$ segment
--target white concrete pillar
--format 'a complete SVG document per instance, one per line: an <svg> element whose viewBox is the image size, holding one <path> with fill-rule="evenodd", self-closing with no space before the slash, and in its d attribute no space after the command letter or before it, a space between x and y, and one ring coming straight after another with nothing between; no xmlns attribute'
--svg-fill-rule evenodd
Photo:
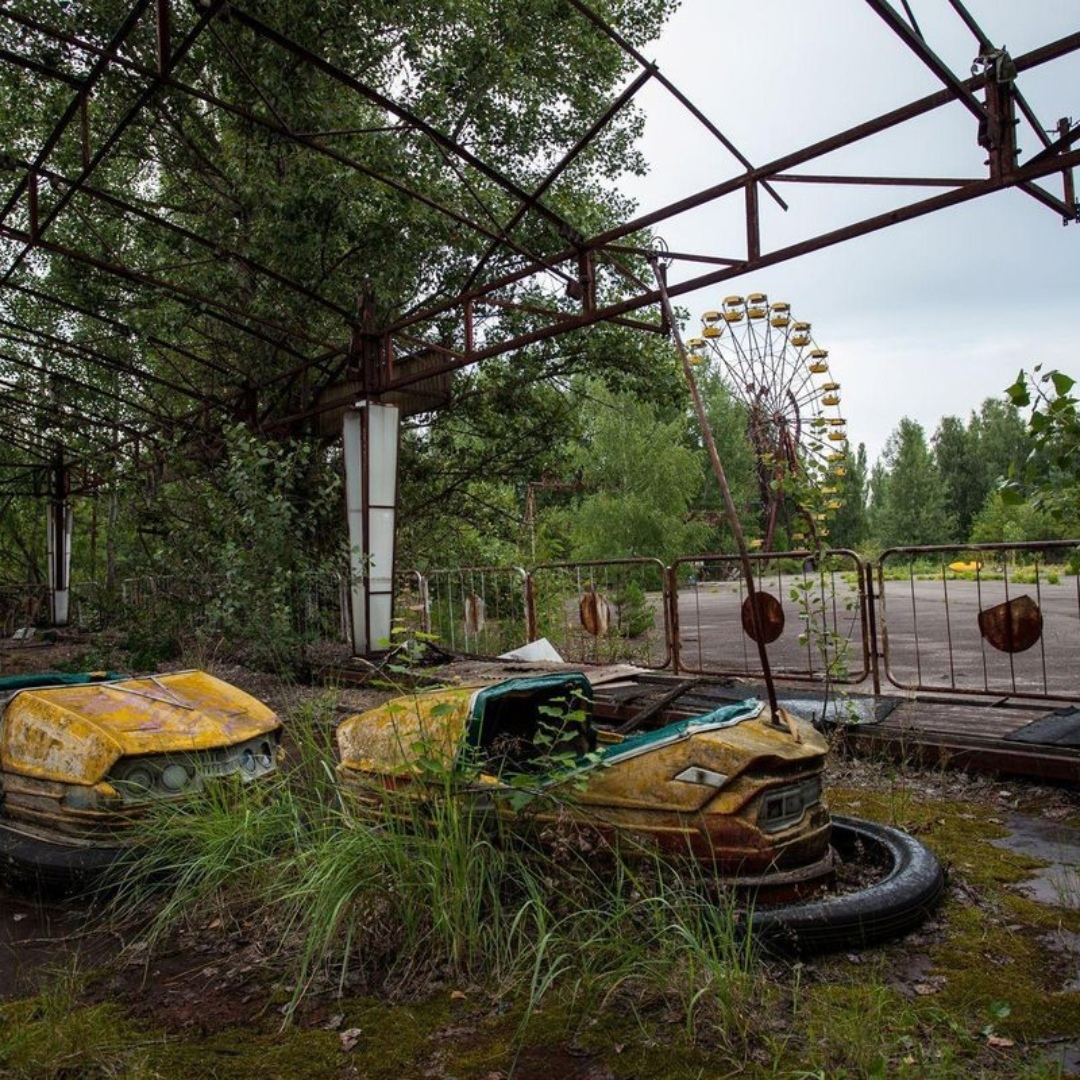
<svg viewBox="0 0 1080 1080"><path fill-rule="evenodd" d="M73 529L73 516L70 503L59 500L49 500L46 509L48 580L51 623L56 626L66 626L69 620L71 549Z"/></svg>
<svg viewBox="0 0 1080 1080"><path fill-rule="evenodd" d="M360 401L354 409L346 410L343 422L346 504L350 550L350 609L353 649L358 656L389 646L393 611L399 412L396 406Z"/></svg>

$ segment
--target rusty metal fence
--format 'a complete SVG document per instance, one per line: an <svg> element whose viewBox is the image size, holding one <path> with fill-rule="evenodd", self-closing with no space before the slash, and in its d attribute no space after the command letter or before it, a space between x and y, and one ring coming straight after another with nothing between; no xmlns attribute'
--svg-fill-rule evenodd
<svg viewBox="0 0 1080 1080"><path fill-rule="evenodd" d="M521 567L471 567L433 571L416 577L411 615L415 618L417 603L423 629L455 650L473 654L496 655L521 645L529 639L526 603L526 572Z"/></svg>
<svg viewBox="0 0 1080 1080"><path fill-rule="evenodd" d="M871 648L869 639L864 564L853 551L836 549L817 559L807 550L750 555L772 670L777 676L818 682L859 683L870 673ZM709 675L761 676L760 666L739 556L696 556L675 561L670 570L675 671Z"/></svg>
<svg viewBox="0 0 1080 1080"><path fill-rule="evenodd" d="M1077 548L1077 541L894 548L885 551L877 562L877 596L882 617L881 650L886 678L895 686L908 690L1056 699L1075 697L1080 679L1080 577L1062 572L1061 565Z"/></svg>
<svg viewBox="0 0 1080 1080"><path fill-rule="evenodd" d="M626 558L604 561L549 563L536 567L528 574L529 596L530 638L546 637L567 661L587 663L632 663L639 666L660 669L671 665L671 635L667 571L661 560L650 558Z"/></svg>
<svg viewBox="0 0 1080 1080"><path fill-rule="evenodd" d="M869 565L850 550L751 554L772 670L783 678L813 682L888 684L905 691L1070 700L1080 697L1080 577L1074 571L1080 541L891 548ZM629 664L681 673L761 677L738 558L711 554L679 558L669 566L650 558L544 564L534 567L473 567L398 575L396 617L404 632L424 631L456 651L494 656L545 636L567 662ZM217 591L210 579L130 578L109 593L91 581L71 587L71 624L80 630L99 630L158 613L193 628L206 618ZM298 578L287 592L294 629L312 640L348 640L348 581L343 574ZM6 638L47 618L48 593L45 585L0 585L0 630Z"/></svg>
<svg viewBox="0 0 1080 1080"><path fill-rule="evenodd" d="M1069 700L1080 694L1080 578L1062 567L1080 548L1079 540L1027 543L891 548L870 565L846 549L751 554L772 670L781 678L816 683L868 684L877 693L885 682L901 690ZM567 662L624 663L681 673L759 678L761 674L738 557L731 555L698 555L677 559L669 566L649 558L541 565L533 568L470 568L412 575L399 614L459 650L497 654L544 636Z"/></svg>

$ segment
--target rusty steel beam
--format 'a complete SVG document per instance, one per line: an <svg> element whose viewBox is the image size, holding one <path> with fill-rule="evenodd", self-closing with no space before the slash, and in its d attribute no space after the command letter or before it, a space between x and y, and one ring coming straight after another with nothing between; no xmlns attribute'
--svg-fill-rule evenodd
<svg viewBox="0 0 1080 1080"><path fill-rule="evenodd" d="M785 173L777 173L772 176L773 182L873 186L959 187L978 182L983 178L975 177L964 178L948 177L919 177L909 176L903 177L887 176Z"/></svg>
<svg viewBox="0 0 1080 1080"><path fill-rule="evenodd" d="M0 277L0 285L5 284L34 247L40 243L42 232L55 220L82 183L86 181L100 163L105 159L124 131L135 120L160 84L160 78L156 76L136 97L135 105L129 107L101 144L85 163L82 176L55 203L45 220L40 223L31 240ZM61 121L54 129L35 163L34 171L43 166L52 149L72 116L84 107L91 80L76 95ZM192 47L209 17L204 11L199 17L195 26L186 36L180 47L174 50L170 58L170 66L177 65ZM138 0L122 27L125 36L133 29L137 19L148 6L149 0ZM10 199L8 204L0 214L0 226L4 225L13 203ZM95 66L102 65L104 58L99 58ZM114 47L118 52L123 38ZM103 72L109 65L105 62Z"/></svg>
<svg viewBox="0 0 1080 1080"><path fill-rule="evenodd" d="M34 400L32 388L0 378L0 386L15 393L0 397L0 407L18 410L24 416L36 414L47 417L52 412L59 421L64 405L55 402L47 403ZM149 433L114 417L102 414L86 407L84 401L79 401L78 416L100 421L102 425L140 437L146 438ZM60 379L68 384L91 390L96 394L116 400L121 400L115 395L107 394L78 380L61 376L56 373L48 373L51 379ZM92 440L95 436L93 427L81 429L80 436ZM158 424L163 418L144 409ZM0 358L8 360L8 355L0 352ZM126 407L133 407L130 403L124 402Z"/></svg>
<svg viewBox="0 0 1080 1080"><path fill-rule="evenodd" d="M122 337L128 339L138 337L140 341L160 353L162 360L176 371L175 362L166 354L173 352L188 359L197 364L224 376L239 377L239 372L192 351L174 342L168 342L154 334L146 334L111 315L105 314L99 310L85 306L32 287L12 282L5 287L41 302L101 323L113 329Z"/></svg>
<svg viewBox="0 0 1080 1080"><path fill-rule="evenodd" d="M953 101L953 93L945 89L777 159L747 176L739 176L651 212L589 240L587 247L594 250L605 248L629 234L643 230L744 188L750 183L772 179L791 168L881 132ZM732 273L699 277L690 288L708 285L743 272L881 228L886 225L953 204L953 198L938 203L930 199L824 235L816 241L812 241L783 250L789 253L733 262ZM525 267L458 297L412 314L389 328L391 333L440 314L450 312L464 302L482 299L485 293L523 281L533 274L536 268ZM1051 159L1044 154L1020 168L1005 186L1001 181L973 181L948 194L960 194L956 202L1070 167L1061 159ZM1074 33L1014 59L1018 71L1027 70L1080 49L1080 33ZM982 74L968 79L964 85L970 92L986 84ZM564 261L576 255L575 249L567 249L552 258ZM627 313L616 305L603 309L614 315ZM635 306L640 307L657 302L652 292L647 300ZM1046 161L1052 161L1050 168L1041 169Z"/></svg>
<svg viewBox="0 0 1080 1080"><path fill-rule="evenodd" d="M1080 208L1076 204L1075 199L1070 202L1057 198L1033 183L1019 183L1018 188L1048 208L1060 214L1064 222L1080 221Z"/></svg>
<svg viewBox="0 0 1080 1080"><path fill-rule="evenodd" d="M642 231L669 219L740 190L747 182L770 180L776 175L926 114L955 100L951 90L942 90L912 102L783 156L746 174L730 179L642 215L593 239L595 245L602 246L636 232ZM1018 72L1031 69L1080 49L1080 31L1013 59ZM965 81L963 85L971 92L985 86L985 78L981 73ZM1034 159L1027 163L1028 167L1036 163Z"/></svg>
<svg viewBox="0 0 1080 1080"><path fill-rule="evenodd" d="M738 161L749 171L753 171L753 165L709 118L669 79L657 70L654 76L657 82L661 85ZM582 0L569 0L572 6L613 41L642 67L649 68L654 66L605 20ZM788 205L769 184L762 184L781 209L788 210Z"/></svg>
<svg viewBox="0 0 1080 1080"><path fill-rule="evenodd" d="M466 164L519 201L529 201L530 194L515 181L490 165L467 148L404 106L271 27L255 16L234 5L229 6L230 17L260 36L280 47L378 107L393 115ZM581 240L578 230L559 213L537 200L534 205L537 212L555 228L557 234L565 239Z"/></svg>
<svg viewBox="0 0 1080 1080"><path fill-rule="evenodd" d="M983 121L987 119L986 108L954 73L927 45L921 35L912 30L886 0L866 0L867 4L933 73L949 90L954 97L969 110L977 120Z"/></svg>
<svg viewBox="0 0 1080 1080"><path fill-rule="evenodd" d="M68 125L79 113L86 98L99 80L104 77L121 46L134 30L149 4L149 0L134 0L125 18L107 46L102 49L101 53L84 80L80 82L78 91L46 139L38 154L34 164L35 169L43 166L55 148ZM5 222L26 189L25 182L17 186L0 211L0 225ZM0 14L18 23L23 22L16 12L0 9Z"/></svg>
<svg viewBox="0 0 1080 1080"><path fill-rule="evenodd" d="M138 203L120 198L102 189L73 179L49 169L38 169L35 174L56 184L78 188L79 194L126 214L136 217L161 230L172 234L214 253L218 259L235 260L256 273L275 281L289 290L322 307L346 321L351 318L353 313L304 285L240 252L223 245L220 240L210 239L152 212ZM30 168L25 163L19 162L20 166Z"/></svg>
<svg viewBox="0 0 1080 1080"><path fill-rule="evenodd" d="M66 350L89 361L139 381L169 389L188 397L200 397L200 392L192 387L186 387L103 354L85 345L78 344L40 329L0 317L0 336L9 341L35 350L40 349L42 341L52 349ZM29 339L13 335L10 331L32 335ZM49 368L38 368L44 373L48 373Z"/></svg>
<svg viewBox="0 0 1080 1080"><path fill-rule="evenodd" d="M66 84L74 89L81 90L85 82L84 78L63 72L4 48L0 48L0 62L11 65Z"/></svg>
<svg viewBox="0 0 1080 1080"><path fill-rule="evenodd" d="M1006 181L990 179L974 182L824 233L786 247L763 253L758 257L668 286L667 291L672 298L769 266L864 235L995 192L1080 164L1080 151L1074 151L1060 159L1019 168L1013 179ZM444 369L454 370L549 338L566 331L579 329L656 304L660 298L659 290L652 289L590 312L570 315L556 324L532 330L472 352L468 358ZM401 390L417 378L410 376L401 376L387 381L382 390ZM421 320L413 319L405 325L412 325Z"/></svg>
<svg viewBox="0 0 1080 1080"><path fill-rule="evenodd" d="M985 55L993 51L994 44L967 10L961 0L949 0L950 4L978 42L980 54ZM1034 132L1046 148L1052 144L1049 135L1020 90L1013 84L1012 96Z"/></svg>
<svg viewBox="0 0 1080 1080"><path fill-rule="evenodd" d="M274 124L250 111L168 75L163 75L122 55L114 60L115 66L132 74L147 78L156 78L163 87L183 93L212 107L232 114L267 131L309 148L399 193L424 205L485 238L494 241L500 238L494 228L488 228L391 177L381 173L348 156L321 143L313 135L293 132L283 126ZM70 43L91 54L100 54L102 50L90 42L62 34L21 15L18 22L41 33L51 34L59 40ZM505 244L518 254L541 263L543 259L510 240Z"/></svg>
<svg viewBox="0 0 1080 1080"><path fill-rule="evenodd" d="M94 61L84 80L7 50L0 60L74 87L74 97L19 180L0 222L27 196L30 225L26 232L9 227L3 234L24 247L3 277L14 288L13 272L34 247L199 308L200 319L191 331L220 346L211 329L221 323L296 359L299 365L212 402L214 408L234 408L246 395L278 385L288 394L297 382L306 401L311 377L323 388L355 359L348 346L327 343L269 317L260 317L158 276L164 269L132 270L112 254L103 258L51 241L45 234L79 194L222 257L239 259L262 279L355 325L353 314L318 290L221 248L197 232L89 181L95 169L116 149L136 118L148 114L154 94L161 90L185 94L348 167L452 220L488 246L458 294L443 302L417 301L386 330L372 325L358 340L370 354L370 390L399 389L508 351L603 321L660 331L665 326L627 317L658 302L658 295L620 263L619 256L656 254L628 238L695 207L741 192L745 202L745 258L675 253L680 264L701 263L710 271L667 286L672 297L1013 185L1065 217L1075 207L1071 178L1077 129L1059 128L1057 140L1050 140L1015 87L988 87L984 76L960 81L885 0L866 1L945 85L945 89L760 167L753 167L703 114L583 0L569 0L576 10L643 68L531 192L399 103L240 8L229 8L229 18L400 120L399 134L419 133L439 150L486 213L491 213L472 183L479 175L518 204L507 223L490 227L379 174L308 135L290 131L213 21L225 10L220 3L198 4L195 25L174 45L171 0L154 0L155 67L136 62L123 46L150 6L150 0L135 0L121 27L104 46L15 13L0 12L17 24L60 41ZM747 172L593 237L583 237L542 199L554 182L651 78L659 82L734 155ZM812 176L791 171L817 158L956 100L983 120L988 111L973 95L983 87L996 91L993 120L1006 124L1014 100L1041 138L1044 150L1024 167L1015 167L1009 146L1001 152L989 178ZM772 186L779 182L944 187L946 192L769 252L764 246L759 218L759 188L763 187L781 204ZM272 121L180 81L173 74L199 34L205 29L263 100ZM145 81L95 147L91 141L87 103L95 86L113 68ZM543 324L476 349L474 313L477 304L519 310L543 320ZM569 311L532 302L521 293L533 277L552 272L571 286L581 310ZM75 122L81 125L84 169L77 178L61 177L46 164L62 134ZM530 212L547 222L565 248L546 255L527 251L510 234ZM443 365L412 372L395 369L392 336L445 359ZM442 313L461 319L465 345L459 350L424 341L424 327ZM1080 34L1074 34L1015 59L1018 72L1080 49ZM634 284L631 293L600 304L594 294L600 261ZM149 336L144 340L162 351L163 361L174 351L225 375L234 373L194 352ZM521 264L478 285L481 272L501 247ZM44 210L36 189L43 178L65 186L59 200ZM1067 194L1062 201L1037 187L1036 180L1061 171ZM989 41L957 0L949 0L986 52ZM122 324L83 310L83 314L121 331ZM314 358L293 345L298 342L321 350Z"/></svg>
<svg viewBox="0 0 1080 1080"><path fill-rule="evenodd" d="M10 227L0 227L0 235L27 244L26 250L37 247L133 284L169 293L204 308L206 314L296 357L306 360L301 353L281 340L261 331L262 327L288 338L293 338L329 351L343 351L343 347L322 341L297 328L289 328L226 303L217 298L171 281L157 279L108 260L95 257L72 247L43 239L32 243L28 234ZM244 319L250 320L255 326L245 325ZM0 285L7 284L0 279Z"/></svg>
<svg viewBox="0 0 1080 1080"><path fill-rule="evenodd" d="M656 65L648 65L636 79L632 81L616 99L550 170L532 192L527 202L523 202L500 231L499 239L492 243L480 259L463 287L466 292L474 285L483 268L498 248L508 240L511 233L557 179L580 155L623 108L635 97L638 92L656 73Z"/></svg>

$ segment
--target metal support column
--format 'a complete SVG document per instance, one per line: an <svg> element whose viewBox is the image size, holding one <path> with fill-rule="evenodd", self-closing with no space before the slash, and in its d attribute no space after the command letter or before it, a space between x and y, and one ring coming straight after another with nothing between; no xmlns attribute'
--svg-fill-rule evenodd
<svg viewBox="0 0 1080 1080"><path fill-rule="evenodd" d="M71 549L73 518L68 498L69 484L69 473L61 455L57 455L52 471L52 490L46 510L48 582L49 589L51 622L56 626L66 626L69 619Z"/></svg>
<svg viewBox="0 0 1080 1080"><path fill-rule="evenodd" d="M355 653L361 655L389 646L393 608L399 412L396 406L366 401L345 412L343 422L346 504L350 550L350 607L352 642Z"/></svg>

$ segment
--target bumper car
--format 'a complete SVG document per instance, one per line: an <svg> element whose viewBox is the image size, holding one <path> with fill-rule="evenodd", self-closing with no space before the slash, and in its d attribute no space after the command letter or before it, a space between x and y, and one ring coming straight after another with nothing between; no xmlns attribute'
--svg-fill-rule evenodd
<svg viewBox="0 0 1080 1080"><path fill-rule="evenodd" d="M583 673L518 678L491 686L451 688L402 697L343 721L337 730L342 786L360 806L382 810L403 797L423 803L448 791L473 799L517 829L570 819L625 855L645 853L692 858L705 865L718 883L740 891L748 898L747 924L761 942L799 952L863 945L905 932L922 921L940 897L944 882L939 862L922 844L898 830L853 819L830 817L823 795L823 774L828 745L818 730L782 710L776 721L762 704L752 699L629 734L597 725L592 714L592 688ZM830 893L837 860L864 859L875 866L876 881L854 893Z"/></svg>
<svg viewBox="0 0 1080 1080"><path fill-rule="evenodd" d="M20 676L0 679L0 875L21 885L74 892L104 872L130 844L131 829L154 804L180 800L218 778L233 775L255 780L276 769L281 724L275 714L255 698L203 671L184 672L133 678L102 674Z"/></svg>

